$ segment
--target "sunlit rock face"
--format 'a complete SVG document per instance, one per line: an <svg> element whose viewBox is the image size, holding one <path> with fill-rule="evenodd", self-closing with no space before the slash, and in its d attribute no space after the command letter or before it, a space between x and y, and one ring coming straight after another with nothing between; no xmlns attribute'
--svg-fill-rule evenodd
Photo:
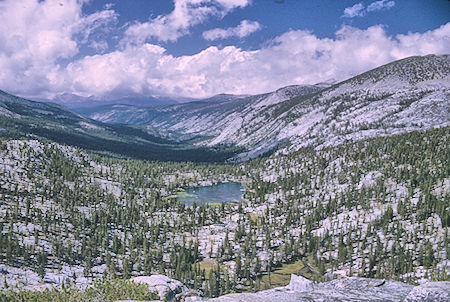
<svg viewBox="0 0 450 302"><path fill-rule="evenodd" d="M149 276L141 276L130 279L137 283L147 284L151 292L157 292L161 300L166 301L177 301L176 296L180 294L188 292L187 287L183 285L180 281L172 279L166 276L162 275L153 275Z"/></svg>
<svg viewBox="0 0 450 302"><path fill-rule="evenodd" d="M268 290L252 293L230 294L216 298L210 299L195 297L186 298L186 301L198 301L231 302L237 301L254 302L268 302L272 301L281 302L309 302L313 301L318 302L332 301L349 302L361 302L390 301L413 302L450 301L450 282L429 282L416 286L396 281L392 281L380 279L373 279L353 277L341 279L320 283L314 283L300 276L292 275L290 284L285 287L280 287Z"/></svg>
<svg viewBox="0 0 450 302"><path fill-rule="evenodd" d="M131 106L117 106L101 107L88 113L89 117L102 122L144 125L156 129L162 134L169 135L181 141L196 138L196 144L213 147L226 145L237 146L244 149L231 160L244 161L276 149L278 153L287 154L305 147L322 148L379 136L388 136L418 130L423 130L449 125L450 69L450 55L431 55L421 57L411 57L384 65L331 86L289 86L270 93L250 96L219 96L206 100L156 108L146 108Z"/></svg>

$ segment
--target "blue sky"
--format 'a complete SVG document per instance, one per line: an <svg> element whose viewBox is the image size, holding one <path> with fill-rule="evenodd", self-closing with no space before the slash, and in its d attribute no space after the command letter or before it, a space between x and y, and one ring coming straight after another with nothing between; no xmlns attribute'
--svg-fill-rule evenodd
<svg viewBox="0 0 450 302"><path fill-rule="evenodd" d="M385 1L382 9L375 11L363 13L363 16L345 17L344 10L360 3L366 7L377 1L333 0L253 0L250 5L240 7L223 17L212 16L203 23L190 28L189 33L175 41L167 43L162 43L151 36L148 41L162 44L170 54L177 55L195 54L211 45L223 46L236 45L245 49L258 49L268 41L290 30L309 30L319 37L334 37L335 32L343 25L349 25L363 29L373 25L383 24L388 35L405 34L412 32L424 32L438 27L450 21L450 3L446 0L407 0ZM104 9L105 3L110 3L118 15L118 23L119 27L131 22L145 22L154 17L169 14L174 8L174 3L169 0L153 0L101 1L95 0L85 5L84 12L91 13ZM211 29L236 27L243 20L249 20L258 22L262 28L244 38L234 37L212 41L208 41L201 36L203 32ZM393 6L385 5L391 2Z"/></svg>
<svg viewBox="0 0 450 302"><path fill-rule="evenodd" d="M101 1L97 0L0 0L0 80L0 89L31 98L54 98L62 94L71 94L98 99L119 99L124 97L169 96L196 97L201 98L220 93L252 94L266 92L288 85L342 80L385 63L412 55L443 54L450 53L450 2L446 0L264 0L130 0Z"/></svg>

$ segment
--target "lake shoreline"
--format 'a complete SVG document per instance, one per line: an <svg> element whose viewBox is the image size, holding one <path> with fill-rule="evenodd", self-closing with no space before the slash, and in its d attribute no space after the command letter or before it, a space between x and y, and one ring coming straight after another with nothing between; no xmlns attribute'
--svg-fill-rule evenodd
<svg viewBox="0 0 450 302"><path fill-rule="evenodd" d="M177 201L183 202L187 205L191 206L194 202L198 205L203 203L204 204L212 205L229 204L237 204L242 202L242 197L244 189L244 184L238 182L230 181L204 186L191 187L185 188L181 191L176 194Z"/></svg>

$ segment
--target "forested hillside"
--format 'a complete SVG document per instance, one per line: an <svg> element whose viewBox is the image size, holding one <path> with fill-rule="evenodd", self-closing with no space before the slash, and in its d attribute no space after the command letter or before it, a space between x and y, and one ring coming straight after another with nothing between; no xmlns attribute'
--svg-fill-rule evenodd
<svg viewBox="0 0 450 302"><path fill-rule="evenodd" d="M215 296L229 292L271 287L281 282L279 272L288 269L317 280L329 279L340 275L389 278L414 282L422 278L445 281L450 273L448 232L450 224L449 205L450 185L449 126L437 129L371 139L318 150L306 149L287 155L274 155L239 164L209 165L189 163L155 162L106 158L78 149L44 141L3 139L0 144L0 275L2 288L36 286L45 282L82 284L94 279L107 278L122 278L159 272L178 279L193 289L199 289L207 296ZM244 201L240 204L186 206L173 197L182 187L222 182L229 180L245 183Z"/></svg>
<svg viewBox="0 0 450 302"><path fill-rule="evenodd" d="M79 115L62 106L56 104L35 102L6 93L0 90L0 138L13 138L44 139L58 143L70 145L86 149L102 155L125 158L152 160L190 161L201 162L223 162L234 154L235 149L223 149L191 146L192 144L176 142L169 139L161 138L155 131L139 127L124 125L107 125Z"/></svg>

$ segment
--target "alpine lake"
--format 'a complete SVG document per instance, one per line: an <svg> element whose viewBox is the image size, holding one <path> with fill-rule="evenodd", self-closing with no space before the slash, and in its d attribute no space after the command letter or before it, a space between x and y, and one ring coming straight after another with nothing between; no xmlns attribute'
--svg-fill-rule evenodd
<svg viewBox="0 0 450 302"><path fill-rule="evenodd" d="M185 191L178 192L177 197L178 201L183 202L187 205L191 205L195 202L198 206L200 204L217 205L223 203L241 203L242 193L244 188L243 184L235 182L224 182L222 183L206 186L194 187L186 188Z"/></svg>

